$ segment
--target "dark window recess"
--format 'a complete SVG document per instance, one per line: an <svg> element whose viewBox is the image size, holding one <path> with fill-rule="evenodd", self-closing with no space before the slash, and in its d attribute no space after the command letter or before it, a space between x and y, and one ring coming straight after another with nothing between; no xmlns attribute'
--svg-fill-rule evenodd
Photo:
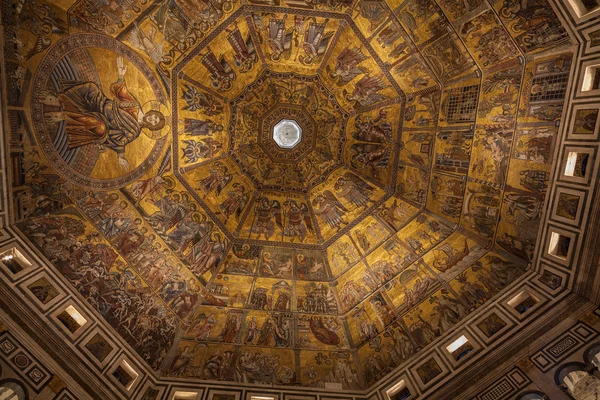
<svg viewBox="0 0 600 400"><path fill-rule="evenodd" d="M567 257L570 245L571 238L567 236L559 235L559 236L555 249L553 249L552 254L559 257L565 258Z"/></svg>
<svg viewBox="0 0 600 400"><path fill-rule="evenodd" d="M73 318L66 310L59 314L58 314L57 318L71 333L75 333L80 327L80 326L74 318Z"/></svg>
<svg viewBox="0 0 600 400"><path fill-rule="evenodd" d="M16 274L20 272L24 269L21 264L20 264L16 258L12 258L10 259L2 260L2 263L10 270L12 274Z"/></svg>
<svg viewBox="0 0 600 400"><path fill-rule="evenodd" d="M600 6L600 2L599 4L598 0L581 0L582 5L583 5L587 12L590 12L594 10Z"/></svg>
<svg viewBox="0 0 600 400"><path fill-rule="evenodd" d="M115 370L113 373L113 375L119 383L120 383L126 388L132 383L134 379L123 367L119 365Z"/></svg>
<svg viewBox="0 0 600 400"><path fill-rule="evenodd" d="M473 346L469 343L467 342L453 352L453 355L457 361L464 357L468 354L473 350L474 350Z"/></svg>
<svg viewBox="0 0 600 400"><path fill-rule="evenodd" d="M408 388L404 388L393 396L392 399L393 400L404 400L408 399L411 395L411 394Z"/></svg>
<svg viewBox="0 0 600 400"><path fill-rule="evenodd" d="M156 389L152 388L148 388L141 399L139 400L156 400L157 397L159 393L160 392Z"/></svg>
<svg viewBox="0 0 600 400"><path fill-rule="evenodd" d="M581 177L585 177L586 175L587 166L589 158L589 154L585 153L577 156L575 167L574 170L574 176Z"/></svg>
<svg viewBox="0 0 600 400"><path fill-rule="evenodd" d="M515 306L515 309L521 314L523 314L533 307L537 302L533 297L529 296Z"/></svg>
<svg viewBox="0 0 600 400"><path fill-rule="evenodd" d="M591 89L592 90L596 90L600 89L600 67L596 67L598 68L595 68L593 82Z"/></svg>

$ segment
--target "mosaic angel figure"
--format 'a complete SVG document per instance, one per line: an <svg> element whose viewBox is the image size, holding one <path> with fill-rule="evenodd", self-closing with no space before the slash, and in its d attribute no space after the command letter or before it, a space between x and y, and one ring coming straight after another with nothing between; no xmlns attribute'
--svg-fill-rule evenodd
<svg viewBox="0 0 600 400"><path fill-rule="evenodd" d="M309 232L314 234L314 230L307 205L303 203L298 204L295 200L291 200L284 203L285 227L283 232L284 236L290 237L293 242L296 237L302 242L304 241L308 233Z"/></svg>
<svg viewBox="0 0 600 400"><path fill-rule="evenodd" d="M333 31L325 33L325 31L327 20L323 23L311 22L304 33L303 48L307 56L300 56L299 59L301 63L308 65L320 61L324 55L328 45L332 38L334 33Z"/></svg>
<svg viewBox="0 0 600 400"><path fill-rule="evenodd" d="M257 234L259 239L263 235L268 241L275 232L275 227L283 228L282 221L281 205L279 201L275 200L271 201L265 197L262 197L257 200L257 204L255 207L255 217L251 229L251 233Z"/></svg>
<svg viewBox="0 0 600 400"><path fill-rule="evenodd" d="M357 207L362 207L366 208L371 201L369 197L372 192L373 192L374 188L352 173L347 172L343 177L339 177L334 187L337 192L350 203Z"/></svg>
<svg viewBox="0 0 600 400"><path fill-rule="evenodd" d="M292 45L293 29L286 29L285 23L285 19L270 19L269 23L266 27L267 30L268 44L271 50L270 57L272 61L278 61L283 58L288 59L290 56L292 49Z"/></svg>
<svg viewBox="0 0 600 400"><path fill-rule="evenodd" d="M326 69L332 79L335 79L338 86L342 86L348 83L358 75L365 74L368 70L358 65L363 61L367 59L367 58L359 47L347 47L337 57L335 66L333 69L327 64Z"/></svg>
<svg viewBox="0 0 600 400"><path fill-rule="evenodd" d="M385 99L385 97L377 92L387 87L382 75L373 76L365 75L354 85L354 90L350 93L344 90L346 100L354 103L354 106L368 107Z"/></svg>
<svg viewBox="0 0 600 400"><path fill-rule="evenodd" d="M313 206L317 207L314 211L316 215L325 220L325 221L331 228L340 229L342 224L348 224L343 218L343 216L348 210L335 196L331 191L325 190L322 194L318 195L313 201Z"/></svg>
<svg viewBox="0 0 600 400"><path fill-rule="evenodd" d="M254 66L258 61L258 55L250 34L248 34L246 40L244 40L240 31L236 24L234 29L227 35L227 39L234 51L234 64L243 72L248 72L252 70Z"/></svg>

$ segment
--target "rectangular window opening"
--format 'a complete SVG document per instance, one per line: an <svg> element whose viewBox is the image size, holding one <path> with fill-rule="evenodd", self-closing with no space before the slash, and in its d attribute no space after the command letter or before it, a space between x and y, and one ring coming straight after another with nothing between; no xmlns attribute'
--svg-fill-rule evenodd
<svg viewBox="0 0 600 400"><path fill-rule="evenodd" d="M385 392L389 400L404 400L410 398L411 394L404 380L402 380Z"/></svg>
<svg viewBox="0 0 600 400"><path fill-rule="evenodd" d="M569 152L565 168L564 175L567 176L584 178L586 174L589 157L588 153Z"/></svg>
<svg viewBox="0 0 600 400"><path fill-rule="evenodd" d="M533 306L539 302L539 299L538 299L526 290L524 290L512 299L508 301L508 304L521 314L523 314L530 310Z"/></svg>
<svg viewBox="0 0 600 400"><path fill-rule="evenodd" d="M586 67L583 83L581 90L584 91L600 90L600 65L594 65Z"/></svg>
<svg viewBox="0 0 600 400"><path fill-rule="evenodd" d="M579 17L583 17L585 15L600 9L600 0L569 0L569 2Z"/></svg>
<svg viewBox="0 0 600 400"><path fill-rule="evenodd" d="M67 308L57 315L57 319L72 333L76 332L83 326L88 322L71 304Z"/></svg>
<svg viewBox="0 0 600 400"><path fill-rule="evenodd" d="M10 270L12 274L16 274L31 266L31 265L16 248L10 250L0 254L0 261Z"/></svg>
<svg viewBox="0 0 600 400"><path fill-rule="evenodd" d="M470 343L467 338L463 335L456 340L448 346L446 348L447 350L454 358L457 362L459 360L471 352L474 348Z"/></svg>
<svg viewBox="0 0 600 400"><path fill-rule="evenodd" d="M172 399L173 400L196 400L198 397L198 392L194 392L176 391Z"/></svg>
<svg viewBox="0 0 600 400"><path fill-rule="evenodd" d="M275 400L275 398L271 396L252 396L251 395L250 400Z"/></svg>
<svg viewBox="0 0 600 400"><path fill-rule="evenodd" d="M131 389L131 388L137 379L139 375L130 365L126 360L122 360L112 374L121 385L127 390Z"/></svg>
<svg viewBox="0 0 600 400"><path fill-rule="evenodd" d="M548 249L548 253L556 257L566 260L568 255L571 239L570 237L562 235L556 232L552 232L551 234L549 247Z"/></svg>
<svg viewBox="0 0 600 400"><path fill-rule="evenodd" d="M581 0L581 2L588 13L596 10L599 8L600 8L600 2L597 0Z"/></svg>

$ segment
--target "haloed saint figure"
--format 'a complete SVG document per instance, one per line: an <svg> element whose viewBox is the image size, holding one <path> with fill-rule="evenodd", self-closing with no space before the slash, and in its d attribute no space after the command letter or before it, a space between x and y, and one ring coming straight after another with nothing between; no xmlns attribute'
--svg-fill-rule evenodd
<svg viewBox="0 0 600 400"><path fill-rule="evenodd" d="M125 156L125 147L138 138L143 128L153 131L161 131L165 125L165 116L159 110L150 110L144 113L141 104L127 88L125 76L127 70L122 57L117 57L118 78L110 87L110 98L106 96L102 90L96 83L72 81L63 79L59 80L60 91L57 95L46 90L40 94L40 101L46 105L60 107L61 111L45 112L47 124L57 124L64 120L66 134L68 138L67 148L71 149L88 145L98 145L102 151L109 149L116 152L120 168L129 170L129 163Z"/></svg>
<svg viewBox="0 0 600 400"><path fill-rule="evenodd" d="M69 36L53 46L36 72L31 113L37 135L44 150L62 175L82 185L98 188L109 188L120 187L140 177L164 152L170 117L164 92L153 70L137 53L122 43L105 36L89 34Z"/></svg>

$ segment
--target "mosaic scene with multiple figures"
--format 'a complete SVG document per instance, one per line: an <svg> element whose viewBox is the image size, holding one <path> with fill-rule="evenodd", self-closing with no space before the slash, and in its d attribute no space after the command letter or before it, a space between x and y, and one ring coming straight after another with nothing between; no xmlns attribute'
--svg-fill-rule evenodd
<svg viewBox="0 0 600 400"><path fill-rule="evenodd" d="M600 395L600 313L600 198L597 194L600 135L600 2L589 0L0 0L2 143L0 239L0 399L119 399L218 400L593 399Z"/></svg>

